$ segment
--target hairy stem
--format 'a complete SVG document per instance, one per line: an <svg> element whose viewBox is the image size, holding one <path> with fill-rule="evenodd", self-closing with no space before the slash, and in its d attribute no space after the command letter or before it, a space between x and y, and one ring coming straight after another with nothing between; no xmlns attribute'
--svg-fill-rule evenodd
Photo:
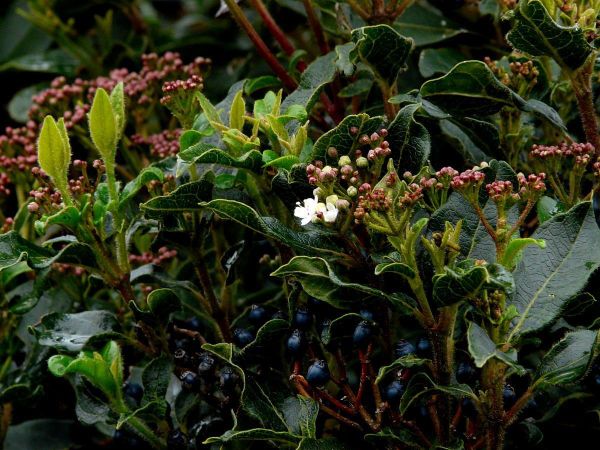
<svg viewBox="0 0 600 450"><path fill-rule="evenodd" d="M600 155L600 137L598 133L598 124L595 112L591 82L593 70L593 66L595 59L595 51L592 58L590 58L583 67L570 75L571 84L577 100L577 103L581 118L582 124L587 141L595 147L596 155Z"/></svg>

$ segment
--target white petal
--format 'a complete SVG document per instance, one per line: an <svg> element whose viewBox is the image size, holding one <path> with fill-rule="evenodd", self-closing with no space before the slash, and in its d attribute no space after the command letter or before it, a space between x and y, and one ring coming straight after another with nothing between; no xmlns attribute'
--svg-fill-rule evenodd
<svg viewBox="0 0 600 450"><path fill-rule="evenodd" d="M338 210L336 209L332 209L334 210L328 210L328 211L324 213L324 218L325 222L331 223L335 222L338 214Z"/></svg>

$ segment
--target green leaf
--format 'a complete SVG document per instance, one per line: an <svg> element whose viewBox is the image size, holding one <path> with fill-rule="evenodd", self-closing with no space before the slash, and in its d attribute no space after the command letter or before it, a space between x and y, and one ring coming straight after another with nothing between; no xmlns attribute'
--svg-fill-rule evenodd
<svg viewBox="0 0 600 450"><path fill-rule="evenodd" d="M370 67L374 72L376 77L389 87L395 85L397 77L401 72L405 71L407 67L406 63L414 44L413 40L405 37L388 25L382 24L359 28L352 31L352 39L356 46L353 52L354 57L359 59Z"/></svg>
<svg viewBox="0 0 600 450"><path fill-rule="evenodd" d="M516 350L512 349L508 352L504 352L497 348L497 346L491 339L486 331L474 322L469 322L467 333L468 346L469 354L473 357L475 364L478 368L482 368L491 358L495 358L505 363L514 369L520 374L526 374L525 369L517 363L517 357Z"/></svg>
<svg viewBox="0 0 600 450"><path fill-rule="evenodd" d="M429 133L425 127L414 118L421 105L419 104L409 104L401 109L388 127L388 135L386 139L389 143L392 150L392 156L397 163L396 166L399 171L418 171L427 161L429 157L431 148L431 139Z"/></svg>
<svg viewBox="0 0 600 450"><path fill-rule="evenodd" d="M593 52L593 47L588 43L583 29L578 26L567 27L560 25L553 20L540 0L522 0L514 11L514 25L507 35L508 42L519 51L534 56L551 56L562 68L573 71L581 67Z"/></svg>
<svg viewBox="0 0 600 450"><path fill-rule="evenodd" d="M159 417L163 417L167 410L167 405L166 398L167 390L173 371L173 366L171 360L166 356L162 356L152 360L147 364L142 373L142 383L144 391L141 403L142 408L151 405L152 413Z"/></svg>
<svg viewBox="0 0 600 450"><path fill-rule="evenodd" d="M303 438L298 446L295 450L344 450L348 447L346 444L334 438Z"/></svg>
<svg viewBox="0 0 600 450"><path fill-rule="evenodd" d="M113 335L120 327L116 318L111 312L98 310L98 311L91 310L71 314L57 313L52 313L43 317L40 324L31 328L32 333L34 334L39 344L56 349L60 351L73 352L80 351L92 337L97 339L98 335L104 334Z"/></svg>
<svg viewBox="0 0 600 450"><path fill-rule="evenodd" d="M164 174L162 170L157 167L150 166L145 168L132 180L125 185L119 196L119 204L122 208L126 202L135 197L136 194L147 184L155 180L161 182L164 180Z"/></svg>
<svg viewBox="0 0 600 450"><path fill-rule="evenodd" d="M427 359L420 358L414 355L407 355L399 358L394 361L389 365L380 367L375 381L376 384L379 384L389 373L397 371L398 368L405 368L418 367L426 364L431 361Z"/></svg>
<svg viewBox="0 0 600 450"><path fill-rule="evenodd" d="M510 270L514 269L520 260L522 256L522 251L529 245L536 245L542 249L546 248L545 247L545 241L541 239L527 238L515 238L506 246L505 252L502 259L501 264Z"/></svg>
<svg viewBox="0 0 600 450"><path fill-rule="evenodd" d="M62 117L57 123L51 116L45 116L38 142L38 161L40 166L53 180L55 184L65 198L65 202L69 201L68 192L68 185L67 176L71 159L71 148Z"/></svg>
<svg viewBox="0 0 600 450"><path fill-rule="evenodd" d="M0 270L14 265L22 261L26 261L30 267L40 269L48 267L53 263L58 262L82 266L94 271L97 267L96 259L92 250L88 245L76 242L69 243L58 252L52 251L44 247L39 246L23 238L15 231L11 231L0 236Z"/></svg>
<svg viewBox="0 0 600 450"><path fill-rule="evenodd" d="M536 378L535 385L556 385L574 383L578 381L583 377L597 352L600 348L600 337L598 331L586 330L578 330L568 334L551 348L543 358L536 372Z"/></svg>
<svg viewBox="0 0 600 450"><path fill-rule="evenodd" d="M322 252L341 255L339 246L328 236L319 231L311 231L299 232L286 227L278 219L271 217L262 217L253 209L249 206L240 202L231 200L216 199L204 204L203 202L202 207L210 210L225 218L235 221L255 231L300 251L310 254Z"/></svg>
<svg viewBox="0 0 600 450"><path fill-rule="evenodd" d="M282 431L276 431L260 428L253 428L255 429L241 430L228 430L223 435L216 437L211 437L202 442L206 444L223 443L239 441L269 441L280 442L293 445L299 444L300 438L288 432Z"/></svg>
<svg viewBox="0 0 600 450"><path fill-rule="evenodd" d="M281 105L281 110L286 111L291 105L300 105L304 107L307 112L311 111L321 92L327 84L333 81L336 71L335 61L337 56L334 50L331 52L317 58L310 64L302 74L299 84L295 91L288 95Z"/></svg>
<svg viewBox="0 0 600 450"><path fill-rule="evenodd" d="M375 275L379 275L385 273L396 273L408 279L413 279L416 275L415 271L409 266L407 264L398 262L385 262L377 265L375 269Z"/></svg>
<svg viewBox="0 0 600 450"><path fill-rule="evenodd" d="M103 88L97 88L89 114L89 127L92 140L102 157L103 161L107 164L114 164L116 149L119 134L118 127L119 123L113 109L110 97Z"/></svg>
<svg viewBox="0 0 600 450"><path fill-rule="evenodd" d="M263 167L272 167L281 168L289 171L295 165L300 163L299 158L295 155L287 155L283 156L270 160L269 162L265 163Z"/></svg>
<svg viewBox="0 0 600 450"><path fill-rule="evenodd" d="M487 289L501 289L510 295L514 290L514 284L511 273L498 264L474 265L470 259L452 269L449 267L445 267L445 273L434 275L433 280L433 298L438 304L447 305L477 297L482 290Z"/></svg>
<svg viewBox="0 0 600 450"><path fill-rule="evenodd" d="M34 419L10 426L7 431L4 443L4 450L62 450L71 447L73 443L73 436L76 432L76 422L69 420L47 419Z"/></svg>
<svg viewBox="0 0 600 450"><path fill-rule="evenodd" d="M235 96L233 100L229 115L229 126L238 130L242 131L244 124L244 117L246 112L246 108L245 103L243 96L243 90L240 90Z"/></svg>
<svg viewBox="0 0 600 450"><path fill-rule="evenodd" d="M289 329L289 325L287 321L282 319L273 319L268 321L257 330L255 339L250 343L241 349L238 357L240 360L245 359L251 359L259 355L275 342L280 342L285 332Z"/></svg>
<svg viewBox="0 0 600 450"><path fill-rule="evenodd" d="M466 160L474 165L481 163L483 161L489 161L491 157L498 156L500 145L498 129L495 125L487 121L470 118L453 118L439 120L440 131L449 142Z"/></svg>
<svg viewBox="0 0 600 450"><path fill-rule="evenodd" d="M541 224L550 219L555 215L560 212L564 212L559 203L554 198L547 196L542 196L538 201L536 205L536 210L538 218Z"/></svg>
<svg viewBox="0 0 600 450"><path fill-rule="evenodd" d="M322 258L318 257L296 256L286 264L278 268L271 276L293 276L300 281L306 293L311 296L328 303L339 308L349 308L356 305L361 296L364 297L387 298L385 293L376 289L361 284L343 281L334 271L329 262Z"/></svg>
<svg viewBox="0 0 600 450"><path fill-rule="evenodd" d="M197 92L197 97L199 101L201 107L206 117L211 125L223 125L218 111L206 97L201 92ZM237 95L238 90L233 96Z"/></svg>
<svg viewBox="0 0 600 450"><path fill-rule="evenodd" d="M504 106L515 106L514 93L497 79L485 63L478 61L465 61L458 64L444 76L426 82L421 86L420 93L423 98L430 101L451 114L456 114L464 116L488 116L496 113Z"/></svg>
<svg viewBox="0 0 600 450"><path fill-rule="evenodd" d="M189 164L216 164L231 167L246 169L259 173L262 165L262 154L257 150L251 150L239 157L235 157L222 150L203 143L199 143L189 147L178 154L180 159Z"/></svg>
<svg viewBox="0 0 600 450"><path fill-rule="evenodd" d="M53 375L61 377L73 373L77 373L86 377L91 383L102 391L111 401L120 397L120 390L122 382L122 377L115 377L116 370L118 370L118 364L115 365L113 361L109 359L105 355L94 352L82 352L75 358L63 355L54 355L48 361L48 369ZM103 351L110 351L110 342Z"/></svg>
<svg viewBox="0 0 600 450"><path fill-rule="evenodd" d="M116 127L117 136L116 141L120 140L126 124L125 108L124 85L122 81L115 86L111 92L110 96L110 100L114 115Z"/></svg>
<svg viewBox="0 0 600 450"><path fill-rule="evenodd" d="M324 134L315 142L310 160L320 160L326 163L333 163L327 153L328 147L335 147L338 151L339 156L345 155L349 154L358 148L358 140L363 134L370 135L374 132L379 130L383 124L383 117L370 117L366 114L361 114L347 116L333 129ZM356 134L352 134L350 130L355 127L358 130Z"/></svg>
<svg viewBox="0 0 600 450"><path fill-rule="evenodd" d="M167 195L155 197L140 206L147 218L161 219L167 216L183 212L200 210L200 203L211 198L213 185L210 181L203 179L204 180L195 181L181 185L175 190Z"/></svg>
<svg viewBox="0 0 600 450"><path fill-rule="evenodd" d="M522 259L514 273L516 291L512 302L520 313L509 335L511 341L525 334L537 331L551 324L558 316L569 300L582 290L591 276L600 265L600 230L596 224L590 202L583 202L565 213L557 215L543 223L531 237L544 240L547 244L545 249L530 245L524 250Z"/></svg>
<svg viewBox="0 0 600 450"><path fill-rule="evenodd" d="M410 381L405 392L402 397L400 403L400 412L403 416L410 406L420 397L424 395L430 395L437 392L441 392L456 398L466 398L477 399L470 386L466 384L455 384L446 386L435 383L426 373L420 372L413 376Z"/></svg>
<svg viewBox="0 0 600 450"><path fill-rule="evenodd" d="M419 71L424 78L428 78L436 74L442 73L446 73L452 69L457 64L465 59L464 55L458 50L454 48L442 48L436 49L432 48L428 48L420 51L418 65Z"/></svg>
<svg viewBox="0 0 600 450"><path fill-rule="evenodd" d="M294 435L311 438L316 438L316 422L319 409L318 403L311 398L299 395L295 397L288 397L283 403L281 407L282 412L289 429Z"/></svg>
<svg viewBox="0 0 600 450"><path fill-rule="evenodd" d="M449 39L459 34L467 32L458 25L458 24L449 19L438 10L427 3L416 2L410 7L394 22L393 27L400 33L415 40L415 46L423 46Z"/></svg>

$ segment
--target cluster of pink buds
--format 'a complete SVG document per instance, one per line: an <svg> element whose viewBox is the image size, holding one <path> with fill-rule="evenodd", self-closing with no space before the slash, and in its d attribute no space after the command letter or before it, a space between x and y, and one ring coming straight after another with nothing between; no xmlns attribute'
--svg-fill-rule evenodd
<svg viewBox="0 0 600 450"><path fill-rule="evenodd" d="M159 133L147 136L143 136L139 134L136 134L131 137L132 142L137 145L149 147L151 154L160 158L164 158L177 155L180 148L179 141L182 131L180 128L172 130L165 130Z"/></svg>
<svg viewBox="0 0 600 450"><path fill-rule="evenodd" d="M11 190L9 187L11 183L11 181L7 174L3 173L0 173L0 196L8 196L11 194Z"/></svg>
<svg viewBox="0 0 600 450"><path fill-rule="evenodd" d="M162 90L165 95L160 100L162 104L166 104L173 100L173 96L177 95L184 94L190 91L200 90L203 89L203 79L198 75L193 74L190 78L184 80L180 80L168 81L163 84Z"/></svg>
<svg viewBox="0 0 600 450"><path fill-rule="evenodd" d="M463 190L468 189L474 187L478 188L482 184L485 177L485 173L475 170L469 169L453 177L451 184L452 188L456 190Z"/></svg>
<svg viewBox="0 0 600 450"><path fill-rule="evenodd" d="M415 183L410 183L406 190L399 200L400 205L405 208L409 208L413 206L419 202L423 197L423 189L420 185Z"/></svg>
<svg viewBox="0 0 600 450"><path fill-rule="evenodd" d="M28 204L28 209L30 213L43 213L50 214L59 210L62 206L62 198L61 193L49 186L42 186L44 187L39 187L35 190L30 191L29 196L33 198L34 201Z"/></svg>
<svg viewBox="0 0 600 450"><path fill-rule="evenodd" d="M58 263L53 263L52 268L56 271L62 274L69 274L74 276L79 277L83 276L87 271L82 267L76 266L70 264Z"/></svg>
<svg viewBox="0 0 600 450"><path fill-rule="evenodd" d="M354 212L355 222L360 223L364 220L368 212L372 211L383 212L390 210L392 204L392 200L386 193L384 189L378 188L370 190L370 185L364 185L359 188L359 192L364 193L358 197L358 205Z"/></svg>
<svg viewBox="0 0 600 450"><path fill-rule="evenodd" d="M330 166L324 166L322 161L315 161L315 163L307 165L306 171L308 178L309 184L315 185L321 183L325 184L334 182L337 178L338 174L338 169Z"/></svg>
<svg viewBox="0 0 600 450"><path fill-rule="evenodd" d="M513 185L511 181L505 180L498 180L493 182L486 185L486 188L489 198L496 202L511 200L516 202L520 198L518 193L513 192Z"/></svg>
<svg viewBox="0 0 600 450"><path fill-rule="evenodd" d="M158 249L157 254L153 254L152 252L145 252L140 255L130 254L129 257L129 261L134 264L144 265L145 264L150 264L159 265L167 261L171 260L177 256L177 250L168 248L164 246Z"/></svg>
<svg viewBox="0 0 600 450"><path fill-rule="evenodd" d="M591 160L595 153L595 149L593 145L589 143L576 143L568 144L564 142L559 145L548 146L533 144L530 154L531 157L545 160L563 158L573 158L575 164L581 166L586 166Z"/></svg>
<svg viewBox="0 0 600 450"><path fill-rule="evenodd" d="M545 181L546 175L545 173L533 174L526 176L522 173L517 174L519 185L519 194L521 199L527 201L531 201L536 200L545 192L546 188Z"/></svg>

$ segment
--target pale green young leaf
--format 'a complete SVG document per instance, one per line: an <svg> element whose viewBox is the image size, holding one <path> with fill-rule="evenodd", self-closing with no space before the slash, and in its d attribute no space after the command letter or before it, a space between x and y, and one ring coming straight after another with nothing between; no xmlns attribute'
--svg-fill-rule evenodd
<svg viewBox="0 0 600 450"><path fill-rule="evenodd" d="M70 200L67 187L68 185L67 176L71 158L71 151L69 141L62 117L57 123L51 116L46 116L43 123L38 142L38 161L40 166L53 180L67 204Z"/></svg>
<svg viewBox="0 0 600 450"><path fill-rule="evenodd" d="M101 155L103 160L107 165L114 164L118 133L117 130L117 122L109 96L104 89L100 88L96 92L89 115L89 125L91 138Z"/></svg>
<svg viewBox="0 0 600 450"><path fill-rule="evenodd" d="M125 106L124 87L123 82L119 82L112 90L110 96L110 100L112 108L114 113L116 125L117 133L117 141L121 138L125 125L126 121L125 116Z"/></svg>
<svg viewBox="0 0 600 450"><path fill-rule="evenodd" d="M246 105L243 96L243 90L240 90L234 97L230 111L229 118L229 126L236 129L241 131L243 129L245 112Z"/></svg>

